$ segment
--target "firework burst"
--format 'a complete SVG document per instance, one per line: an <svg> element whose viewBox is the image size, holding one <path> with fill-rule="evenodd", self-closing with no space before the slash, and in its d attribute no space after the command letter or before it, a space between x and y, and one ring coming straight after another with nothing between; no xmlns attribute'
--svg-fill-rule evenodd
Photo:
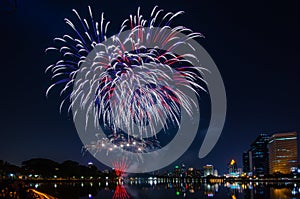
<svg viewBox="0 0 300 199"><path fill-rule="evenodd" d="M119 160L121 161L116 161L113 163L114 169L116 173L117 177L119 177L119 178L124 176L125 173L128 168L128 164L129 165L126 160L127 159L122 158L124 159Z"/></svg>
<svg viewBox="0 0 300 199"><path fill-rule="evenodd" d="M119 33L110 38L106 37L109 23L104 18L104 13L101 14L100 20L95 20L90 7L89 8L89 20L83 18L73 9L80 25L75 25L70 19L65 19L66 23L72 28L74 34L53 39L56 45L47 49L46 51L55 50L62 58L45 70L52 73L53 84L47 89L47 95L52 88L62 85L60 94L65 97L60 106L60 111L65 104L69 104L67 109L71 111L75 103L79 103L81 108L86 109L86 124L90 118L88 114L92 113L96 116L94 120L95 125L100 125L109 132L108 139L99 139L84 147L90 150L98 151L104 148L109 151L115 148L106 148L108 142L112 143L115 147L136 152L147 152L152 150L153 146L159 147L159 143L156 139L157 130L161 128L167 129L170 124L180 127L180 116L182 108L190 115L192 111L192 105L197 105L194 101L179 90L176 86L183 86L196 93L204 89L199 82L205 83L201 76L204 68L194 65L188 60L197 58L191 53L179 54L173 53L174 49L184 46L188 46L192 52L194 48L188 41L202 35L182 26L171 27L172 20L184 12L167 13L155 6L148 20L143 19L139 7L136 15L132 15L122 23ZM119 36L125 31L129 31L126 37ZM178 33L185 33L185 38L178 37ZM76 77L80 72L81 78L75 81ZM82 87L90 87L87 93ZM106 45L109 38L113 44ZM72 110L75 118L77 112Z"/></svg>

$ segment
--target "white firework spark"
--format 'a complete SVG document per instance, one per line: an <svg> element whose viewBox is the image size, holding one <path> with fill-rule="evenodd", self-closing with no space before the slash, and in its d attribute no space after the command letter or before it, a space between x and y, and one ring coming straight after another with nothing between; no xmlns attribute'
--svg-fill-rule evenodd
<svg viewBox="0 0 300 199"><path fill-rule="evenodd" d="M75 34L74 36L68 35L53 40L58 43L56 47L50 47L45 51L54 50L59 52L62 58L54 64L48 67L46 71L51 70L54 83L48 88L47 93L55 86L62 84L61 95L66 94L66 98L62 102L60 108L70 99L69 112L73 107L75 103L79 102L81 106L87 110L86 123L87 123L91 112L96 115L95 124L100 123L112 131L113 138L107 141L114 143L118 138L118 132L122 131L127 133L128 137L126 141L118 142L118 147L129 146L131 151L134 145L138 152L147 152L147 145L143 145L144 137L155 137L158 125L168 129L167 118L176 126L180 126L180 113L183 108L189 115L192 111L192 105L197 104L175 86L184 86L196 93L200 90L206 90L200 85L200 81L205 83L201 76L203 68L198 66L193 66L189 60L193 59L198 60L192 53L178 55L171 51L182 46L188 46L193 53L194 48L188 41L194 38L203 36L199 33L195 33L184 26L170 27L171 21L177 16L183 13L182 11L174 13L169 12L163 15L163 10L155 6L148 21L141 16L139 7L136 15L131 16L122 23L119 34L125 31L130 31L126 38L116 35L111 38L113 44L106 45L108 26L110 22L106 22L102 13L99 21L95 21L90 7L89 7L90 20L82 19L77 11L73 10L81 24L80 26L74 25L69 19L65 19L66 23L72 28ZM98 140L86 147L97 151L105 147L106 140ZM72 90L75 83L75 78L78 73L85 74L76 82L77 88ZM177 33L186 33L185 39L177 37ZM89 92L85 92L83 87L90 87ZM90 56L92 50L96 52L94 56ZM149 48L149 43L157 45Z"/></svg>

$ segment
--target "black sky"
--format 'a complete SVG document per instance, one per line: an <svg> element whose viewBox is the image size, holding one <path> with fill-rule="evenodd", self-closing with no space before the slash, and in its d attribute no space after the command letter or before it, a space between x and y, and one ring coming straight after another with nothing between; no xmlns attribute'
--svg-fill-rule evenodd
<svg viewBox="0 0 300 199"><path fill-rule="evenodd" d="M222 75L226 88L228 104L228 109L225 127L217 145L207 157L201 160L195 160L201 143L199 138L178 162L184 161L189 165L197 167L207 163L213 164L223 172L231 158L237 159L239 168L241 165L241 155L249 146L259 133L264 132L268 133L290 131L300 131L299 115L300 111L299 69L300 17L299 6L293 1L218 1L201 1L197 0L185 1L135 1L131 0L123 1L89 1L85 0L69 1L50 0L36 1L17 1L16 9L11 10L4 4L0 3L0 24L1 44L0 48L1 68L1 116L0 158L19 165L24 160L36 157L50 158L59 162L64 160L71 159L84 163L93 158L89 155L81 156L81 142L76 132L73 122L66 112L59 114L59 103L61 99L54 92L47 100L44 93L50 84L49 75L44 75L44 70L53 61L50 57L45 55L44 50L52 44L52 39L63 35L71 31L64 23L64 17L76 19L71 11L74 8L87 15L87 6L91 5L95 13L105 12L106 18L111 21L111 33L117 32L120 25L130 14L136 13L137 7L141 6L142 13L147 17L155 4L167 11L174 11L182 10L186 13L175 20L176 25L181 24L205 35L206 39L201 39L200 43L209 53L216 63Z"/></svg>

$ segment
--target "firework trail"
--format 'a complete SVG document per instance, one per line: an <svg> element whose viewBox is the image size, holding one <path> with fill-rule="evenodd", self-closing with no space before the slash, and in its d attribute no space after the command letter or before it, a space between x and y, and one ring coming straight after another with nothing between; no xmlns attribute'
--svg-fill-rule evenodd
<svg viewBox="0 0 300 199"><path fill-rule="evenodd" d="M91 8L89 7L89 20L83 18L73 9L80 25L75 25L70 19L64 19L73 31L73 35L64 35L60 38L54 38L55 46L48 48L47 52L53 50L59 53L61 59L48 67L45 71L51 71L53 83L48 89L46 94L56 86L61 86L61 94L64 98L60 106L60 111L66 103L70 112L75 103L79 103L81 107L86 110L86 123L88 123L90 113L96 115L94 123L103 127L109 131L108 139L99 139L84 147L90 150L98 151L104 148L109 151L119 148L139 153L151 151L151 147L159 147L159 143L156 138L157 128L168 129L169 124L166 119L173 125L180 127L180 115L183 108L190 115L193 105L197 106L195 102L179 90L176 86L183 86L198 94L200 90L205 90L201 85L204 81L201 76L205 68L193 65L189 60L197 58L192 54L173 54L174 49L188 45L192 53L194 49L189 40L203 36L183 26L170 27L172 20L184 12L167 13L155 6L148 20L143 19L139 7L136 15L132 15L122 23L119 33L111 38L113 44L105 45L109 22L104 19L103 12L99 20L95 20ZM126 37L119 36L125 31L129 31ZM75 82L75 78L80 73L82 78ZM183 38L177 36L181 32L187 36ZM113 143L113 147L106 148L108 142ZM83 87L90 87L89 91L85 92ZM156 44L154 48L147 47L151 44ZM72 110L75 118L77 112ZM72 88L76 85L76 89ZM154 27L159 27L159 30Z"/></svg>

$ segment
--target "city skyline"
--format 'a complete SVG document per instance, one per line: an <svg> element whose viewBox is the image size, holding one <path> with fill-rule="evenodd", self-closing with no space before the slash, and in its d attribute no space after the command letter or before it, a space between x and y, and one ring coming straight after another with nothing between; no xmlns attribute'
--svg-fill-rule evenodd
<svg viewBox="0 0 300 199"><path fill-rule="evenodd" d="M157 4L167 11L185 10L187 12L174 23L184 24L196 31L205 34L205 39L200 40L200 44L204 46L216 63L224 80L228 103L228 111L224 130L216 146L208 156L203 159L196 159L198 150L206 131L207 117L203 118L202 125L192 146L175 164L185 162L195 167L207 164L212 164L223 173L227 169L225 165L233 158L237 161L238 167L242 167L242 152L246 150L259 134L295 131L300 132L299 116L300 108L299 104L300 98L297 79L299 74L298 54L299 30L296 26L299 15L294 4L280 4L270 1L262 2L258 1L248 2L244 4L240 2L229 2L217 4L212 2L175 3L157 2L146 2L141 5L141 9L149 13L153 6ZM57 1L46 1L42 2L20 2L13 13L1 13L0 25L2 30L1 35L3 39L1 53L3 57L2 68L4 74L0 85L3 93L1 121L3 121L0 143L0 158L15 164L19 164L25 159L36 157L50 158L59 161L70 159L83 163L94 160L90 154L83 155L81 151L82 145L70 116L65 111L58 113L59 105L57 96L51 94L47 99L44 94L51 82L45 79L44 71L52 59L44 55L44 50L51 45L53 37L61 36L61 32L66 29L63 18L71 15L71 10L75 8L85 12L88 5L85 1L69 3ZM131 1L130 5L120 2L120 6L113 12L109 3L88 2L97 11L104 11L106 15L118 22L130 13L134 13L141 3L137 1ZM204 106L204 113L210 112ZM114 12L118 12L119 18L115 16ZM117 26L112 28L117 31Z"/></svg>
<svg viewBox="0 0 300 199"><path fill-rule="evenodd" d="M231 159L229 163L225 164L220 168L215 168L213 162L212 164L204 163L201 165L195 166L186 164L182 161L179 165L174 163L168 166L168 168L148 173L155 173L159 172L164 173L173 169L182 172L181 169L190 170L203 170L201 177L202 176L206 177L211 175L214 176L220 176L235 177L243 175L252 176L263 177L276 174L277 173L286 174L290 174L294 168L297 172L300 168L299 159L297 158L298 146L296 141L298 137L296 132L280 132L282 133L264 134L260 134L252 143L247 151L242 153L242 160L241 165L238 165L235 159ZM34 159L40 160L39 159L43 160L43 157L38 157L27 160L23 160L20 164L16 165L23 167L23 164ZM83 165L89 166L95 164L90 161ZM62 160L61 165L65 162L74 161L75 160ZM218 173L218 169L219 169L226 172ZM106 167L103 171L113 168ZM53 160L45 158L46 161L53 161ZM99 165L96 160L95 166ZM281 155L288 155L288 157L284 157ZM277 161L278 157L282 162ZM4 160L0 160L4 163L7 162Z"/></svg>

